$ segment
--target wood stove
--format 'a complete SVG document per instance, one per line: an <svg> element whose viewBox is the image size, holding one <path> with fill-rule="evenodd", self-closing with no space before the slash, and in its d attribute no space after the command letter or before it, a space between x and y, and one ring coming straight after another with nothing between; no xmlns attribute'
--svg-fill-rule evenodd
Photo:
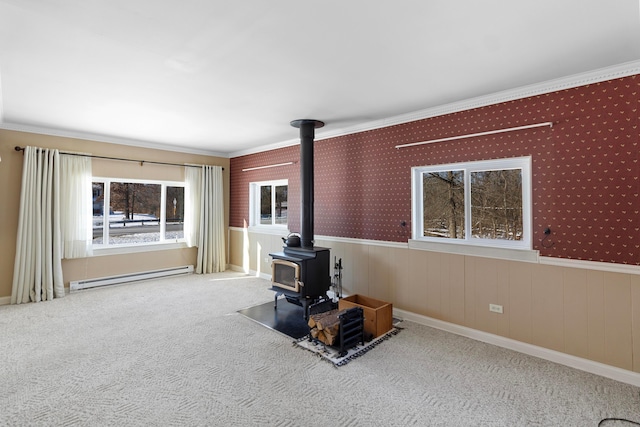
<svg viewBox="0 0 640 427"><path fill-rule="evenodd" d="M275 306L277 310L277 301L279 296L284 295L288 302L302 306L305 310L305 319L309 314L309 306L326 298L326 294L331 285L330 268L330 249L326 248L314 247L313 240L313 199L314 195L313 144L315 128L323 127L324 123L316 120L303 119L291 122L292 126L300 129L300 157L301 211L301 226L300 247L285 246L282 252L269 254L273 258L272 267L272 290L276 291L275 300Z"/></svg>
<svg viewBox="0 0 640 427"><path fill-rule="evenodd" d="M285 247L283 252L274 253L270 254L273 259L272 266L272 290L276 291L275 300L277 309L277 299L280 295L284 295L288 302L302 306L305 310L305 317L308 317L308 307L324 298L331 285L330 270L330 249L317 247L307 248L291 248Z"/></svg>

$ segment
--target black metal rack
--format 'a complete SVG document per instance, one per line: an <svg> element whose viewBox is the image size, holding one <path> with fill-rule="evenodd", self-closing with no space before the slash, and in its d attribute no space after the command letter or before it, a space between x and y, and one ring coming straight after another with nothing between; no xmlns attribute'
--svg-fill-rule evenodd
<svg viewBox="0 0 640 427"><path fill-rule="evenodd" d="M339 336L340 354L340 358L346 355L349 349L360 343L364 346L364 317L362 308L358 307L349 309L339 316L340 322Z"/></svg>

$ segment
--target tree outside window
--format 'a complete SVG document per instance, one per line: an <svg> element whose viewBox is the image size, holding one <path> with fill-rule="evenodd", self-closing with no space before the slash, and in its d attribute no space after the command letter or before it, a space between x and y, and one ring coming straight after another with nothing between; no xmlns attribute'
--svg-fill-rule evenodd
<svg viewBox="0 0 640 427"><path fill-rule="evenodd" d="M412 169L413 183L414 239L489 245L530 248L531 243L530 228L531 221L530 157L433 166L416 167Z"/></svg>
<svg viewBox="0 0 640 427"><path fill-rule="evenodd" d="M250 225L255 226L286 226L288 219L288 184L286 180L277 180L279 181L258 182L250 184L250 204L251 218Z"/></svg>
<svg viewBox="0 0 640 427"><path fill-rule="evenodd" d="M184 239L184 183L173 183L157 181L142 181L107 179L95 179L93 183L93 244L102 246L115 245L131 245L164 242L176 242Z"/></svg>

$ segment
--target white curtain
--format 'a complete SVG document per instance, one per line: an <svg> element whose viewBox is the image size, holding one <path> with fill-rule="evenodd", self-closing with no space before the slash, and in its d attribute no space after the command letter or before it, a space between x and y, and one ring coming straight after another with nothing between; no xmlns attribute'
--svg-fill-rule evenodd
<svg viewBox="0 0 640 427"><path fill-rule="evenodd" d="M90 161L82 157L71 156L73 160L61 162L61 156L58 150L32 147L25 147L24 152L20 205L11 300L12 304L43 301L64 296L64 286L61 261L66 251L65 239L72 223L89 222L86 211L77 213L70 209L69 198L86 196L91 204L91 180L86 178L91 176ZM76 180L88 180L88 193L69 194L80 190ZM84 164L85 168L81 170L75 164ZM84 245L90 245L92 235L88 235L89 240ZM83 256L79 250L74 250L77 256ZM75 243L69 246L82 246Z"/></svg>
<svg viewBox="0 0 640 427"><path fill-rule="evenodd" d="M62 154L60 158L61 164L61 201L61 208L60 217L63 242L63 258L80 258L92 255L92 243L93 235L92 218L93 214L92 195L92 177L91 158L87 156Z"/></svg>
<svg viewBox="0 0 640 427"><path fill-rule="evenodd" d="M203 173L201 168L193 166L185 166L185 216L184 233L187 246L191 247L198 246L199 237L201 206L202 181Z"/></svg>
<svg viewBox="0 0 640 427"><path fill-rule="evenodd" d="M11 304L17 304L32 301L51 300L55 297L64 297L64 286L61 267L62 249L59 222L53 219L59 217L60 211L59 199L55 196L60 193L60 160L58 150L42 149L31 147L25 147L24 154L19 219L12 289Z"/></svg>
<svg viewBox="0 0 640 427"><path fill-rule="evenodd" d="M194 167L187 167L185 175L187 199L186 206L185 236L188 247L198 246L196 273L211 273L224 271L226 267L224 229L224 221L222 168L218 166L203 166L198 168Z"/></svg>

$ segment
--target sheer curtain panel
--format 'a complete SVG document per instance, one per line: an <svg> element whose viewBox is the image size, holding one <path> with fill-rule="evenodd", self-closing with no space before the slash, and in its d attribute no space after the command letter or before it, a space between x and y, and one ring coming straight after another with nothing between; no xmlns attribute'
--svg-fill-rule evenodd
<svg viewBox="0 0 640 427"><path fill-rule="evenodd" d="M218 166L203 166L200 168L188 167L185 174L187 193L187 210L186 215L188 219L185 224L185 235L188 246L198 246L196 273L212 273L224 271L226 267L226 263L224 239L224 221L222 168Z"/></svg>
<svg viewBox="0 0 640 427"><path fill-rule="evenodd" d="M192 166L187 166L185 172L185 218L184 231L186 243L188 247L198 247L199 237L201 206L202 180L203 174L202 169Z"/></svg>
<svg viewBox="0 0 640 427"><path fill-rule="evenodd" d="M80 258L92 255L92 244L93 234L92 219L93 215L92 192L92 175L91 158L87 156L61 154L60 158L61 164L61 206L60 219L64 250L62 258Z"/></svg>

